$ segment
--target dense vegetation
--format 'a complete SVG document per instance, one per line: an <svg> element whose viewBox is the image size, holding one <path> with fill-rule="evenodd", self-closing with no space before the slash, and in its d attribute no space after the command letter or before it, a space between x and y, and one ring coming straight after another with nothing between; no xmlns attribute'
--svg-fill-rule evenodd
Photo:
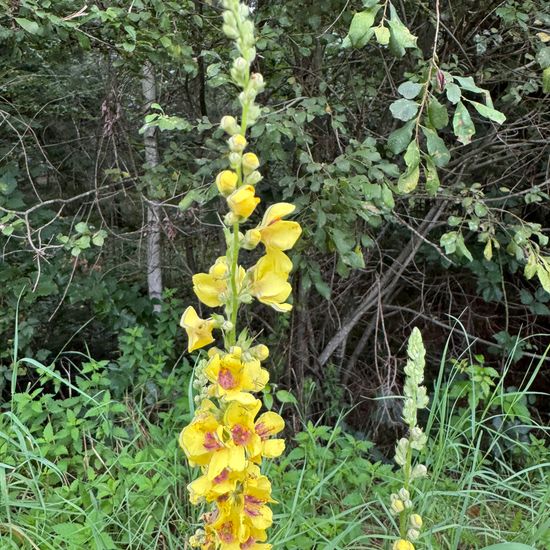
<svg viewBox="0 0 550 550"><path fill-rule="evenodd" d="M268 469L277 502L271 543L277 548L390 548L397 527L388 505L399 484L393 459L395 442L404 432L400 407L407 340L414 325L420 329L427 351L426 379L431 406L419 420L430 438L420 457L431 474L419 483L413 500L425 523L417 548L470 549L508 540L550 549L550 452L548 448L550 269L548 246L550 198L550 13L544 0L438 2L355 0L250 1L258 35L256 64L267 85L258 99L263 113L249 135L262 164L261 203L294 202L304 232L293 253L293 311L283 317L256 303L241 315L242 324L257 327L270 348L271 381L263 401L286 418L287 452ZM188 504L186 485L193 477L177 444L177 433L192 417L193 368L200 354L189 354L178 321L187 304L201 309L192 291L191 274L207 270L224 248L214 176L226 167L221 115L239 112L229 75L233 47L221 31L220 5L209 0L96 2L81 6L67 0L0 0L0 121L0 548L56 549L184 548L201 515Z"/></svg>

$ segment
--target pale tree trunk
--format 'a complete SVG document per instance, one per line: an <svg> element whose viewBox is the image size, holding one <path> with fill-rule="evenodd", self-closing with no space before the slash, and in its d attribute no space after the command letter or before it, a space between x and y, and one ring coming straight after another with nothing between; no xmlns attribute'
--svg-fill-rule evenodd
<svg viewBox="0 0 550 550"><path fill-rule="evenodd" d="M150 299L158 300L159 303L155 304L154 309L158 313L161 309L160 301L162 296L161 240L161 230L160 221L161 209L157 203L146 197L147 205L147 264L148 292ZM142 87L146 112L150 110L151 105L156 102L156 79L153 65L148 60L143 66ZM146 129L144 135L145 159L149 169L155 168L160 163L159 156L156 127Z"/></svg>

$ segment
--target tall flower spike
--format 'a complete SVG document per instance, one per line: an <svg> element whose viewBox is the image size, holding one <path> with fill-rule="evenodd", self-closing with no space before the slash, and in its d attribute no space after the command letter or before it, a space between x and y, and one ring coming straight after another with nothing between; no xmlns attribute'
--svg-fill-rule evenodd
<svg viewBox="0 0 550 550"><path fill-rule="evenodd" d="M223 30L235 43L238 53L230 72L233 83L242 89L239 98L242 109L239 124L234 116L226 115L221 119L220 127L227 135L228 167L216 176L215 185L228 209L223 219L226 250L206 272L193 275L193 289L198 299L208 307L224 307L224 315L213 314L210 319L201 319L191 305L185 311L180 322L188 336L188 350L192 352L215 342L211 331L216 327L223 332L223 348L210 347L207 357L197 362L193 387L199 390L193 399L199 404L190 424L181 431L179 442L191 465L200 468L200 473L188 487L191 504L209 503L211 511L203 516L204 524L189 540L189 545L206 550L271 550L266 531L273 522L270 481L259 472L262 461L280 456L285 448L284 440L276 437L284 428L284 418L273 412L260 413L262 404L255 394L264 390L269 380L269 372L260 364L269 357L269 348L250 337L252 330L238 330L238 315L240 306L251 302L253 297L280 312L288 312L293 306L287 302L292 289L288 279L293 266L290 258L283 252L292 248L301 234L298 222L282 220L296 209L291 203L277 203L267 208L262 221L252 229L240 229L255 212L260 202L255 186L261 181L260 160L253 151L248 151L247 130L261 114L254 100L265 86L262 74L249 72L255 57L254 27L249 17L249 9L238 0L223 0ZM266 254L247 270L239 264L240 249L253 249L261 242L265 247Z"/></svg>
<svg viewBox="0 0 550 550"><path fill-rule="evenodd" d="M413 543L420 535L420 530L423 523L422 517L417 513L413 513L413 504L411 498L412 482L427 475L427 468L421 464L412 465L413 450L421 451L426 444L428 439L422 428L417 425L417 411L428 406L428 400L426 388L421 385L424 379L425 351L420 330L414 328L409 339L407 351L408 357L405 372L403 418L407 424L409 430L408 437L401 438L396 445L395 462L402 468L403 486L398 493L391 495L390 512L399 517L400 539L395 541L393 545L393 550L415 550Z"/></svg>

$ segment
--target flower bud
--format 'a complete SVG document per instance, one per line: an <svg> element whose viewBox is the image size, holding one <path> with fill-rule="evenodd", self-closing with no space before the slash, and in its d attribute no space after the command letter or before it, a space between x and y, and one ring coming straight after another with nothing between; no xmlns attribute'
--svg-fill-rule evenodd
<svg viewBox="0 0 550 550"><path fill-rule="evenodd" d="M222 330L228 332L226 331L231 331L234 327L233 323L230 321L225 321L222 325Z"/></svg>
<svg viewBox="0 0 550 550"><path fill-rule="evenodd" d="M411 472L411 479L415 479L422 478L427 476L427 470L426 466L422 464L415 465Z"/></svg>
<svg viewBox="0 0 550 550"><path fill-rule="evenodd" d="M408 538L413 541L418 539L420 532L416 529L412 529L412 528L407 531L407 538Z"/></svg>
<svg viewBox="0 0 550 550"><path fill-rule="evenodd" d="M251 152L247 152L249 153L244 154L242 158L242 163L243 171L245 175L249 174L254 171L259 167L260 163L257 155Z"/></svg>
<svg viewBox="0 0 550 550"><path fill-rule="evenodd" d="M229 163L231 167L235 170L237 170L241 164L241 161L242 157L240 153L231 152L229 155Z"/></svg>
<svg viewBox="0 0 550 550"><path fill-rule="evenodd" d="M224 224L227 226L231 226L239 221L239 217L232 212L230 210L224 217Z"/></svg>
<svg viewBox="0 0 550 550"><path fill-rule="evenodd" d="M405 507L403 501L399 499L393 499L391 503L390 509L392 513L396 515L404 511Z"/></svg>
<svg viewBox="0 0 550 550"><path fill-rule="evenodd" d="M236 173L232 171L228 170L223 170L216 178L216 185L221 195L225 196L229 196L236 188L238 177Z"/></svg>
<svg viewBox="0 0 550 550"><path fill-rule="evenodd" d="M398 493L399 498L404 501L409 500L410 500L410 494L408 490L404 488L401 488Z"/></svg>
<svg viewBox="0 0 550 550"><path fill-rule="evenodd" d="M241 246L248 250L253 250L259 243L261 239L261 232L257 229L254 228L247 231L242 241Z"/></svg>
<svg viewBox="0 0 550 550"><path fill-rule="evenodd" d="M248 185L255 185L260 182L263 178L263 177L259 171L256 170L251 173L246 176L245 175L244 183Z"/></svg>
<svg viewBox="0 0 550 550"><path fill-rule="evenodd" d="M409 519L410 525L413 529L417 529L418 530L422 528L423 522L422 517L418 514L412 514Z"/></svg>
<svg viewBox="0 0 550 550"><path fill-rule="evenodd" d="M242 153L246 147L247 141L243 135L239 134L235 134L228 140L228 144L231 152L238 153Z"/></svg>
<svg viewBox="0 0 550 550"><path fill-rule="evenodd" d="M240 132L240 128L235 118L227 115L221 118L220 127L227 133L231 136Z"/></svg>
<svg viewBox="0 0 550 550"><path fill-rule="evenodd" d="M265 361L269 356L269 349L266 345L262 344L258 344L250 349L250 353L251 353L253 357L260 361Z"/></svg>
<svg viewBox="0 0 550 550"><path fill-rule="evenodd" d="M250 84L257 94L263 91L263 90L265 86L263 76L259 73L253 73L250 77Z"/></svg>
<svg viewBox="0 0 550 550"><path fill-rule="evenodd" d="M249 63L243 57L239 57L234 60L233 65L233 69L234 67L235 71L241 74L245 74L249 67Z"/></svg>
<svg viewBox="0 0 550 550"><path fill-rule="evenodd" d="M224 352L220 349L216 347L213 347L208 349L207 353L210 358L216 355L219 355L223 353Z"/></svg>

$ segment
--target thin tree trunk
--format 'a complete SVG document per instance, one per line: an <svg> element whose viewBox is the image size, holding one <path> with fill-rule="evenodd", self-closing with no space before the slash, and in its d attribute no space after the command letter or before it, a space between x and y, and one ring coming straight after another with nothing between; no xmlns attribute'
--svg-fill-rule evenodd
<svg viewBox="0 0 550 550"><path fill-rule="evenodd" d="M146 197L147 207L147 266L148 292L150 299L158 301L154 306L155 313L161 311L162 285L161 248L160 205ZM142 87L146 112L150 109L151 105L156 102L156 79L154 68L148 60L143 66ZM152 169L160 164L156 128L148 128L144 134L145 158L148 169Z"/></svg>

